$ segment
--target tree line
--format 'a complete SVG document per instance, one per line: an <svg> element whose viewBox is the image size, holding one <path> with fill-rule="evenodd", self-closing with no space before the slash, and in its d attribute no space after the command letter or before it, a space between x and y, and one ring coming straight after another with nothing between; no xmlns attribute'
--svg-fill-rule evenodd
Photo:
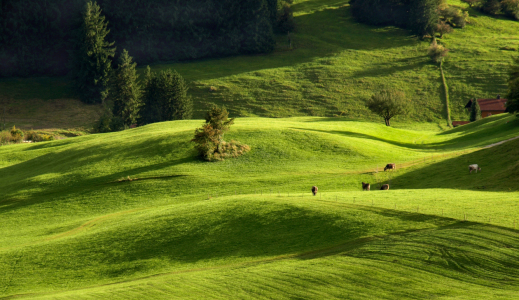
<svg viewBox="0 0 519 300"><path fill-rule="evenodd" d="M144 80L140 81L136 72L136 64L125 48L118 59L114 59L116 51L115 43L107 40L110 32L108 25L99 5L95 2L88 2L82 14L82 23L78 31L78 36L74 50L74 60L73 76L75 89L83 102L93 104L103 103L105 111L94 127L94 132L106 132L122 130L136 124L143 125L156 122L191 118L193 108L191 99L187 94L187 85L181 75L172 70L161 71L160 73L152 73L148 65L145 73Z"/></svg>
<svg viewBox="0 0 519 300"><path fill-rule="evenodd" d="M180 61L201 58L267 52L273 50L274 44L273 32L278 26L280 17L278 0L155 0L99 0L98 3L110 25L108 39L116 42L120 49L127 49L139 64L146 64L158 61ZM70 71L73 65L73 51L83 19L81 13L84 9L87 0L0 0L0 76L63 75Z"/></svg>

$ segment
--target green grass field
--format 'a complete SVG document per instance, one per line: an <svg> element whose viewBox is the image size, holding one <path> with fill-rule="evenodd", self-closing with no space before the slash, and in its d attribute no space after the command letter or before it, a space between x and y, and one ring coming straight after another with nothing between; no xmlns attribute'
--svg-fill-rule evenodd
<svg viewBox="0 0 519 300"><path fill-rule="evenodd" d="M518 163L519 138L490 148L484 146L519 136L519 119L506 115L497 115L447 132L423 123L408 123L402 128L388 128L382 124L334 118L305 117L281 119L239 118L226 137L248 144L253 149L242 157L209 164L198 160L190 140L201 120L164 122L116 133L83 136L57 141L0 147L0 216L0 299L253 299L328 299L337 298L360 299L474 298L503 299L519 298L519 246ZM481 172L469 174L467 165L476 162L483 168ZM373 191L362 193L360 181L371 182ZM383 172L382 167L389 162L397 164L397 171ZM390 183L390 191L377 191L378 184ZM311 196L310 189L314 184L319 187L319 196Z"/></svg>
<svg viewBox="0 0 519 300"><path fill-rule="evenodd" d="M425 54L430 41L421 41L404 30L391 27L373 27L356 23L350 15L348 0L295 0L293 7L298 31L292 33L293 48L289 50L286 36L278 36L276 50L271 54L233 57L181 63L162 62L151 66L154 71L172 68L180 72L189 83L190 91L195 103L195 118L200 118L212 103L226 105L232 115L246 117L341 116L349 119L378 120L364 107L364 101L379 89L394 88L404 91L414 104L408 117L398 117L397 121L414 122L431 122L445 126L446 110L439 67L431 62ZM519 22L483 15L458 0L449 0L449 4L468 9L471 16L470 23L463 29L458 29L438 41L450 49L448 58L443 63L450 96L450 107L453 120L467 120L468 116L463 108L470 97L488 98L507 94L508 67L517 51L509 51L519 48ZM75 97L67 78L0 79L0 98L9 100L10 113L7 124L27 128L43 128L52 126L60 128L84 126L89 127L99 114L99 108L84 105L80 107L83 111L82 118L77 118L77 104L68 99ZM53 109L58 112L50 119L31 107ZM62 103L74 103L71 107Z"/></svg>

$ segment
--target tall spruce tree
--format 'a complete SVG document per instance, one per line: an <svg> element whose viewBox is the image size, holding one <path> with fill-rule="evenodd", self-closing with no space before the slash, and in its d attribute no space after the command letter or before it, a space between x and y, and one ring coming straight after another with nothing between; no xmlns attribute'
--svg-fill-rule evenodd
<svg viewBox="0 0 519 300"><path fill-rule="evenodd" d="M138 82L138 76L136 73L136 63L132 62L132 57L129 55L127 50L123 50L123 52L119 59L118 67L113 72L110 80L108 97L113 103L113 115L122 119L125 126L129 126L136 123L140 106L141 106L141 88Z"/></svg>
<svg viewBox="0 0 519 300"><path fill-rule="evenodd" d="M474 98L471 105L470 121L473 122L478 120L481 119L481 111L480 106L476 98Z"/></svg>
<svg viewBox="0 0 519 300"><path fill-rule="evenodd" d="M106 38L109 32L108 28L108 22L105 22L105 17L101 14L101 10L96 2L88 2L83 13L83 19L77 39L77 43L75 57L75 71L74 69L75 84L81 100L86 103L102 103L107 95L107 87L111 70L111 63L115 53L114 42L107 42Z"/></svg>
<svg viewBox="0 0 519 300"><path fill-rule="evenodd" d="M412 1L409 9L409 28L416 34L422 36L427 35L425 34L433 35L436 29L437 24L439 19L438 8L439 4L439 0L416 0Z"/></svg>
<svg viewBox="0 0 519 300"><path fill-rule="evenodd" d="M159 73L152 73L148 67L145 73L143 95L143 102L144 106L141 111L141 117L138 124L146 124L165 121L187 119L191 119L193 107L192 100L187 94L188 87L181 75L175 71L171 70L162 71Z"/></svg>

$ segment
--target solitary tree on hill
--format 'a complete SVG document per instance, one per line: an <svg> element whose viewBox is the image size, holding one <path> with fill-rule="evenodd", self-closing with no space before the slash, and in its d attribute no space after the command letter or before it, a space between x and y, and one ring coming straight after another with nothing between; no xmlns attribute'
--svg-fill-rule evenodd
<svg viewBox="0 0 519 300"><path fill-rule="evenodd" d="M122 119L125 126L129 126L136 123L140 105L141 107L141 87L137 81L138 77L136 73L136 63L132 62L132 58L125 49L119 59L119 63L117 69L114 70L110 80L109 90L109 94L108 98L113 102L113 115Z"/></svg>
<svg viewBox="0 0 519 300"><path fill-rule="evenodd" d="M110 31L107 28L109 22L105 22L105 17L101 14L101 10L96 2L88 2L83 13L83 19L77 39L77 43L75 57L75 67L74 74L75 84L80 96L81 100L86 103L102 103L107 95L107 88L109 77L111 70L111 62L115 52L114 42L107 42L106 37Z"/></svg>
<svg viewBox="0 0 519 300"><path fill-rule="evenodd" d="M468 119L472 122L476 121L480 119L481 119L481 111L480 106L476 98L475 97L472 101L471 108L470 119Z"/></svg>
<svg viewBox="0 0 519 300"><path fill-rule="evenodd" d="M195 130L195 136L191 141L195 143L195 147L200 156L207 161L222 160L229 157L236 157L250 150L250 146L241 144L239 142L233 141L228 143L223 140L224 133L228 131L231 125L234 124L234 119L229 119L227 110L223 107L221 108L215 105L205 116L206 123L202 127Z"/></svg>
<svg viewBox="0 0 519 300"><path fill-rule="evenodd" d="M366 105L369 110L378 115L384 118L386 126L390 126L390 119L397 115L403 115L408 113L409 107L409 102L403 92L399 91L384 90L372 96L370 100L367 101Z"/></svg>

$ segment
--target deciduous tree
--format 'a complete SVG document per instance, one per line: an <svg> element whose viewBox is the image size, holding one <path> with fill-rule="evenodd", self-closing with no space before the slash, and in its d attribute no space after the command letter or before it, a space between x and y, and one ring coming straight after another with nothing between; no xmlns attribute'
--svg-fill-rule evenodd
<svg viewBox="0 0 519 300"><path fill-rule="evenodd" d="M383 118L384 118L386 126L390 126L390 119L397 115L403 115L408 113L409 107L409 102L406 98L405 94L400 91L384 90L372 96L370 100L367 101L366 105L369 110Z"/></svg>

